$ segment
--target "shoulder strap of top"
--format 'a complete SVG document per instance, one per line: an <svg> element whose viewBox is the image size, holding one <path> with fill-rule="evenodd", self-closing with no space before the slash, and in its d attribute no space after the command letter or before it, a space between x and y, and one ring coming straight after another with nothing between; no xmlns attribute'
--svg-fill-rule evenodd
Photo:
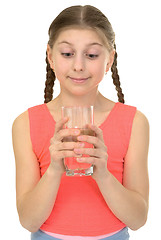
<svg viewBox="0 0 161 240"><path fill-rule="evenodd" d="M46 112L46 108L45 104L41 104L43 105L38 105L30 108L28 109L30 128L30 135L32 143L33 149L38 159L45 146L48 139L52 137L54 132L54 122L51 122L51 120L47 111Z"/></svg>
<svg viewBox="0 0 161 240"><path fill-rule="evenodd" d="M106 135L106 132L112 138L116 138L117 135L117 139L114 140L121 141L125 148L125 151L127 151L129 144L131 133L133 122L134 117L136 112L136 107L131 106L123 104L119 102L118 102L114 110L113 112L112 110L110 117L103 126L103 129Z"/></svg>
<svg viewBox="0 0 161 240"><path fill-rule="evenodd" d="M136 112L137 108L133 106L128 105L120 103L119 104L118 110L116 114L117 114L117 121L119 122L120 126L124 132L124 135L126 139L126 145L128 149L128 147L131 135L132 128L133 122Z"/></svg>

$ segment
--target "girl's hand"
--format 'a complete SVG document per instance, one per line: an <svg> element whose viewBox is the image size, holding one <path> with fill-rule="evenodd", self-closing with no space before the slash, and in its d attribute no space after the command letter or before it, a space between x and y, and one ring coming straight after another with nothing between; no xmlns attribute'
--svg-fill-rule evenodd
<svg viewBox="0 0 161 240"><path fill-rule="evenodd" d="M78 148L80 149L74 148L74 152L78 154L86 154L90 156L88 157L78 157L77 160L79 162L83 162L91 164L95 165L94 166L94 172L92 176L95 180L102 178L108 175L109 173L108 169L107 168L107 158L108 160L107 148L104 142L103 135L103 133L101 129L94 125L87 125L95 132L95 136L83 135L77 137L78 140L83 142L87 142L91 144L93 144L94 148Z"/></svg>
<svg viewBox="0 0 161 240"><path fill-rule="evenodd" d="M50 143L51 144L49 148L51 159L51 163L49 167L53 169L59 174L63 174L65 170L64 162L64 158L67 157L78 157L81 155L74 153L73 149L75 148L79 148L83 146L82 143L78 142L63 142L63 139L68 136L73 136L77 137L80 133L81 132L77 129L63 129L64 124L68 121L68 118L64 118L62 121L62 119L57 122L55 126L55 132L53 137L51 138Z"/></svg>

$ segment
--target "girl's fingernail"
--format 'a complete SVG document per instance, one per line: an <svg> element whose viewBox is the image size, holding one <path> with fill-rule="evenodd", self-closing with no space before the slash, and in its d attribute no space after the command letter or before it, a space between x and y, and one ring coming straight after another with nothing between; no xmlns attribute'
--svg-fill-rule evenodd
<svg viewBox="0 0 161 240"><path fill-rule="evenodd" d="M76 153L80 153L81 151L81 149L74 149L74 150Z"/></svg>
<svg viewBox="0 0 161 240"><path fill-rule="evenodd" d="M79 130L75 130L74 133L74 134L78 135L76 134L79 134L80 131Z"/></svg>
<svg viewBox="0 0 161 240"><path fill-rule="evenodd" d="M77 158L77 161L83 161L83 158Z"/></svg>
<svg viewBox="0 0 161 240"><path fill-rule="evenodd" d="M79 147L84 147L84 143L79 143Z"/></svg>
<svg viewBox="0 0 161 240"><path fill-rule="evenodd" d="M77 139L79 140L83 140L83 137L82 136L78 136Z"/></svg>

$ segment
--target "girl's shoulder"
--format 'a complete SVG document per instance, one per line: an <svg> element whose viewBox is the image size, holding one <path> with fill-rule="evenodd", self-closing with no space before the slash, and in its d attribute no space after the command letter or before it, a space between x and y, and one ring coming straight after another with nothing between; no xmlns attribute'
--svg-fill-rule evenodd
<svg viewBox="0 0 161 240"><path fill-rule="evenodd" d="M136 106L128 105L129 104L124 104L119 102L115 102L110 100L106 98L103 98L103 102L102 106L103 106L105 112L110 112L116 105L118 110L118 107L120 111L118 112L125 114L129 114L130 111L134 116L133 120L133 124L139 127L139 125L144 125L147 129L149 126L149 122L145 114L139 110L138 110Z"/></svg>
<svg viewBox="0 0 161 240"><path fill-rule="evenodd" d="M29 120L28 115L28 110L25 111L18 116L16 118L13 122L13 123L12 127L15 128L24 127L24 124L26 126L28 122L28 118Z"/></svg>
<svg viewBox="0 0 161 240"><path fill-rule="evenodd" d="M20 114L14 121L12 125L12 135L13 139L16 139L20 137L20 135L24 137L27 136L25 137L29 136L29 130L30 132L29 127L30 129L29 125L29 121L28 112L26 109L26 111Z"/></svg>
<svg viewBox="0 0 161 240"><path fill-rule="evenodd" d="M145 127L145 125L148 126L149 124L148 120L145 114L139 110L138 110L136 106L134 106L126 104L119 103L120 108L123 112L124 113L126 114L126 112L132 114L133 116L133 125L135 125L139 127L139 125L142 125L142 123Z"/></svg>
<svg viewBox="0 0 161 240"><path fill-rule="evenodd" d="M145 114L139 110L136 110L136 112L133 123L133 128L135 128L139 131L144 128L146 131L149 131L149 122Z"/></svg>
<svg viewBox="0 0 161 240"><path fill-rule="evenodd" d="M24 128L27 130L29 130L30 122L30 115L34 116L32 117L36 116L41 115L39 114L43 115L45 110L46 110L46 108L45 104L39 104L41 105L36 105L29 108L25 111L19 115L18 116L14 121L12 127L12 129L16 129L16 131L22 130Z"/></svg>

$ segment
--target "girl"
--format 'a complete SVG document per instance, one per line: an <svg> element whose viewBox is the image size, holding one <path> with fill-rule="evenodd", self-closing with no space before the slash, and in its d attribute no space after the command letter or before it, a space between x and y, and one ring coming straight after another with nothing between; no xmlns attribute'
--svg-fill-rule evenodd
<svg viewBox="0 0 161 240"><path fill-rule="evenodd" d="M114 31L110 23L103 13L94 7L86 5L70 7L61 12L52 23L49 29L49 41L47 47L47 77L45 91L45 103L28 109L13 122L13 144L16 162L16 176L17 208L22 226L30 231L32 240L40 239L44 240L53 239L95 239L122 240L129 239L128 228L136 230L145 224L148 212L148 176L147 165L149 125L145 116L134 107L124 104L124 96L121 89L117 67L117 57ZM61 119L61 106L70 106L79 105L94 105L95 124L89 127L95 131L95 136L79 136L79 130L63 129L63 126L69 119ZM93 176L66 177L63 159L65 157L77 157L77 161L89 163L94 165L94 171ZM98 90L98 85L111 67L112 77L118 96L118 102L114 102L104 97ZM54 81L57 77L60 83L60 94L53 101L52 98ZM64 143L62 139L69 135L76 135L79 142ZM95 145L93 149L82 148L81 140ZM88 154L90 157L80 158L81 154Z"/></svg>

